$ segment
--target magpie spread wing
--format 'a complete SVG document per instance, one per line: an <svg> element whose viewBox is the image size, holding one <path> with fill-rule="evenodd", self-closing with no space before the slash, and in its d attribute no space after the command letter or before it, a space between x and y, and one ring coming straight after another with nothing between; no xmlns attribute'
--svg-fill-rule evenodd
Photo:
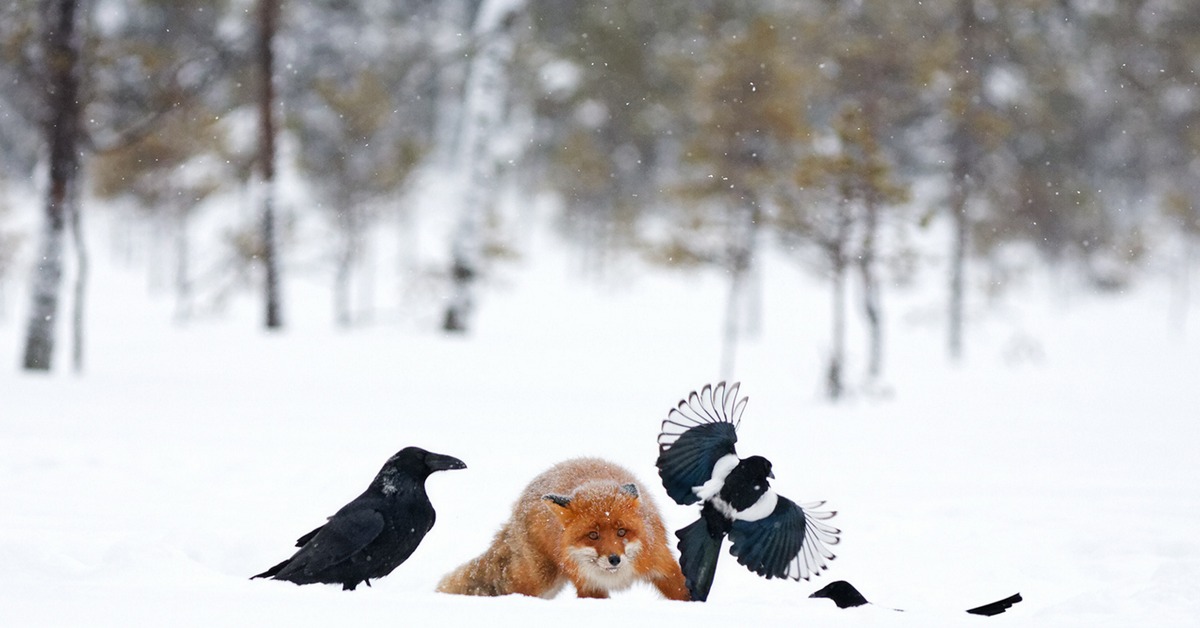
<svg viewBox="0 0 1200 628"><path fill-rule="evenodd" d="M834 516L835 512L817 510L824 502L800 506L779 495L776 507L772 513L763 518L751 521L738 519L733 521L729 534L731 545L730 551L740 563L756 574L768 578L808 579L827 568L827 561L836 557L826 546L838 544L840 530L823 522Z"/></svg>
<svg viewBox="0 0 1200 628"><path fill-rule="evenodd" d="M299 572L311 576L348 559L376 539L384 528L384 516L373 508L340 512L334 516L297 552L288 565L277 574L278 579L287 579L288 575Z"/></svg>
<svg viewBox="0 0 1200 628"><path fill-rule="evenodd" d="M722 382L714 386L708 384L700 391L692 393L669 412L658 437L659 455L656 464L668 495L679 504L686 505L696 503L700 499L691 489L702 485L711 478L714 465L724 456L735 453L736 430L748 399L744 397L738 399L739 384L735 383L729 386Z"/></svg>

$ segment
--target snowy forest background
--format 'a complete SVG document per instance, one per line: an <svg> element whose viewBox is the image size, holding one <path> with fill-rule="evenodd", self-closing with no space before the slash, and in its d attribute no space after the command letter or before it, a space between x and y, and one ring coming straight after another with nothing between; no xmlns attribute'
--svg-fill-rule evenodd
<svg viewBox="0 0 1200 628"><path fill-rule="evenodd" d="M1200 226L1200 6L1186 1L932 0L908 3L833 0L772 2L505 0L258 1L12 0L0 12L0 317L20 316L21 355L2 358L30 370L49 370L70 358L77 370L105 355L86 355L89 263L102 254L145 267L151 293L171 292L178 321L219 315L232 299L257 298L266 328L288 327L291 305L285 285L299 281L327 285L331 326L404 324L465 334L507 265L525 257L530 230L549 227L572 252L580 280L612 286L648 263L676 269L710 268L728 279L724 325L709 340L723 343L720 372L733 372L737 345L760 315L755 282L769 250L825 283L832 306L821 386L834 399L847 387L845 327L855 317L867 331L860 355L866 387L884 374L886 294L921 285L944 292L944 346L929 349L956 359L969 350L963 303L983 303L1036 269L1096 291L1122 291L1152 275L1172 281L1175 324L1185 323ZM105 236L82 237L105 224Z"/></svg>
<svg viewBox="0 0 1200 628"><path fill-rule="evenodd" d="M6 625L318 625L436 619L451 625L778 625L954 626L975 619L960 610L1021 591L1025 601L987 623L1048 626L1193 626L1200 615L1199 318L1195 312L1200 216L1200 3L1190 0L653 1L499 0L4 0L0 6L0 603ZM667 603L648 587L598 600L464 599L432 591L442 574L482 551L529 478L570 456L605 456L637 474L673 531L695 520L695 510L670 504L655 478L656 435L668 409L689 391L724 377L739 380L750 399L737 448L773 460L778 492L800 502L828 500L844 538L828 573L808 583L759 579L725 556L707 604ZM356 591L246 579L286 556L295 540L356 494L390 454L410 444L462 458L469 468L429 478L438 523L396 572ZM850 580L878 605L844 611L807 595L835 578Z"/></svg>

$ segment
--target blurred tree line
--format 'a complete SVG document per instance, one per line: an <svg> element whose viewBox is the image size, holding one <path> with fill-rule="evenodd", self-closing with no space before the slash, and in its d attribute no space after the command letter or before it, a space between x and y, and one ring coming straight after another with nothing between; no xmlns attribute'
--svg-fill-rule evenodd
<svg viewBox="0 0 1200 628"><path fill-rule="evenodd" d="M1035 250L1043 263L1075 272L1101 290L1119 289L1132 280L1152 249L1186 279L1200 232L1200 6L1189 0L930 0L902 3L867 0L685 0L582 2L571 0L196 0L12 0L0 9L0 161L7 184L38 180L46 228L19 238L0 227L0 283L17 246L37 251L25 367L49 369L64 259L73 252L77 303L82 303L87 270L80 221L102 199L121 199L166 241L181 317L191 311L198 285L261 286L301 265L299 216L320 218L336 322L351 326L358 316L351 296L354 274L370 271L371 237L385 218L409 225L420 173L449 172L459 183L440 211L455 224L445 241L446 331L469 331L476 287L507 248L496 200L504 189L559 198L555 226L589 272L600 272L617 255L636 253L667 266L719 268L729 280L722 370L732 372L738 334L751 323L754 283L765 247L778 246L828 283L833 314L825 389L835 399L845 389L845 319L856 310L868 328L867 381L879 379L884 370L884 286L912 273L919 255L937 257L946 269L946 351L954 358L964 353L964 306L972 264L999 279L1013 270L1013 250ZM250 198L236 221L221 223L226 262L205 273L194 269L192 235L221 198ZM302 182L305 195L275 220L273 169ZM943 251L914 250L914 231L945 225ZM287 301L277 288L263 298L285 312Z"/></svg>

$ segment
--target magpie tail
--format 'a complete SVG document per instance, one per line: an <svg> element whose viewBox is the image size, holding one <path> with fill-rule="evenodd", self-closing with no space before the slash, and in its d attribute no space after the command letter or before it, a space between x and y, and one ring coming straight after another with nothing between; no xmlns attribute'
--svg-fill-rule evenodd
<svg viewBox="0 0 1200 628"><path fill-rule="evenodd" d="M677 531L676 535L679 540L678 547L680 551L680 564L692 601L706 601L714 579L715 571L723 540L723 535L714 537L709 531L709 526L702 516L691 524Z"/></svg>

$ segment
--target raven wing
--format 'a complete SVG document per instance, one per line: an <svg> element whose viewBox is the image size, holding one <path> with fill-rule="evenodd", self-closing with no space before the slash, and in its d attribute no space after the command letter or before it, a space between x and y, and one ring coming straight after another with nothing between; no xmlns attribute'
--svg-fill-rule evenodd
<svg viewBox="0 0 1200 628"><path fill-rule="evenodd" d="M295 547L302 547L306 544L322 530L325 526L320 526L299 538L298 538L295 544Z"/></svg>
<svg viewBox="0 0 1200 628"><path fill-rule="evenodd" d="M302 573L307 576L313 576L334 565L346 561L373 541L383 530L385 521L383 515L373 508L363 508L339 513L330 518L291 559L288 565L275 575L280 579L287 579L290 574Z"/></svg>
<svg viewBox="0 0 1200 628"><path fill-rule="evenodd" d="M736 430L748 398L737 399L739 383L728 386L722 382L715 386L707 385L698 392L693 392L668 413L667 419L663 421L659 438L659 455L656 462L664 487L671 498L682 506L696 503L700 499L692 490L708 481L718 460L729 454L735 454Z"/></svg>
<svg viewBox="0 0 1200 628"><path fill-rule="evenodd" d="M740 563L756 574L768 578L808 579L827 568L827 561L836 557L826 546L838 544L840 530L823 522L834 516L835 512L817 510L824 502L800 506L779 495L775 510L770 515L753 521L734 520L729 533L731 544L730 551Z"/></svg>

